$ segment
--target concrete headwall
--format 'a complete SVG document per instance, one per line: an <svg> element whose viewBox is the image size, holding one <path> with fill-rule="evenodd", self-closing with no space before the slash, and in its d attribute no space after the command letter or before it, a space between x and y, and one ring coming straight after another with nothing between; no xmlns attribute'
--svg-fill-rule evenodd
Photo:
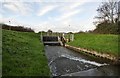
<svg viewBox="0 0 120 78"><path fill-rule="evenodd" d="M56 36L43 36L43 40L42 38L43 42L48 41L58 41L58 37Z"/></svg>
<svg viewBox="0 0 120 78"><path fill-rule="evenodd" d="M45 46L46 45L59 46L61 45L60 40L59 42L58 36L44 36L43 35L42 40Z"/></svg>

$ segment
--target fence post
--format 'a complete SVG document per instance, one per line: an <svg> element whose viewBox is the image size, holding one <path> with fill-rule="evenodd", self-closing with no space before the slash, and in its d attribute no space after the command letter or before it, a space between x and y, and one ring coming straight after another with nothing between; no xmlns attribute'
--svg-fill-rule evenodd
<svg viewBox="0 0 120 78"><path fill-rule="evenodd" d="M43 41L42 36L42 30L41 33L41 43Z"/></svg>
<svg viewBox="0 0 120 78"><path fill-rule="evenodd" d="M75 40L74 39L74 34L71 34L71 41Z"/></svg>

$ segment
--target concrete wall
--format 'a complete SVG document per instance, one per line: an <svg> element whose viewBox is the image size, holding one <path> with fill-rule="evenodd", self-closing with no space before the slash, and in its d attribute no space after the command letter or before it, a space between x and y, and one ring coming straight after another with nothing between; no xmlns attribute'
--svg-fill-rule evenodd
<svg viewBox="0 0 120 78"><path fill-rule="evenodd" d="M44 44L45 45L58 46L62 45L61 44L58 38L60 37L56 36L43 36L42 40Z"/></svg>
<svg viewBox="0 0 120 78"><path fill-rule="evenodd" d="M77 52L81 52L86 53L90 55L94 55L92 56L103 58L108 59L114 62L111 62L115 64L120 64L120 62L119 57L114 56L114 55L104 53L96 52L98 51L93 51L86 49L78 47L71 46L66 44L66 46L65 47L69 49L73 50Z"/></svg>
<svg viewBox="0 0 120 78"><path fill-rule="evenodd" d="M47 41L51 42L49 41L58 41L58 37L56 36L43 36L43 42Z"/></svg>

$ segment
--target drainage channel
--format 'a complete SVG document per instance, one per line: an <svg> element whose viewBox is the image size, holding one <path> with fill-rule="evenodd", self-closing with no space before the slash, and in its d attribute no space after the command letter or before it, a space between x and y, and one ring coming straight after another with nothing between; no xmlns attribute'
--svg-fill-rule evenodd
<svg viewBox="0 0 120 78"><path fill-rule="evenodd" d="M120 67L118 66L112 66L107 63L106 63L103 61L97 61L94 59L89 58L89 57L79 53L73 51L65 48L61 46L47 46L46 44L45 49L45 51L48 61L49 64L48 64L52 73L53 78L55 76L109 76L107 75L112 76L110 75L114 76L118 76L119 75L118 72L120 70L118 70Z"/></svg>

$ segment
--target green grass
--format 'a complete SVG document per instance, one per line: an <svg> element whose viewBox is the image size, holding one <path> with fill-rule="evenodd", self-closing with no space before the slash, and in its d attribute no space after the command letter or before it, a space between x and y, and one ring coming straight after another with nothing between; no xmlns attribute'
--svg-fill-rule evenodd
<svg viewBox="0 0 120 78"><path fill-rule="evenodd" d="M2 75L2 30L0 25L0 78Z"/></svg>
<svg viewBox="0 0 120 78"><path fill-rule="evenodd" d="M2 30L2 59L3 57L2 64L2 69L3 67L2 72L3 76L50 76L50 71L47 63L47 59L45 55L44 48L43 44L40 42L39 37L37 34L29 32L21 32L5 30Z"/></svg>
<svg viewBox="0 0 120 78"><path fill-rule="evenodd" d="M94 50L98 52L111 54L116 55L118 55L118 35L103 34L87 34L81 33L83 34L75 34L75 40L73 42L69 42L68 44L74 46L84 48L91 50Z"/></svg>

